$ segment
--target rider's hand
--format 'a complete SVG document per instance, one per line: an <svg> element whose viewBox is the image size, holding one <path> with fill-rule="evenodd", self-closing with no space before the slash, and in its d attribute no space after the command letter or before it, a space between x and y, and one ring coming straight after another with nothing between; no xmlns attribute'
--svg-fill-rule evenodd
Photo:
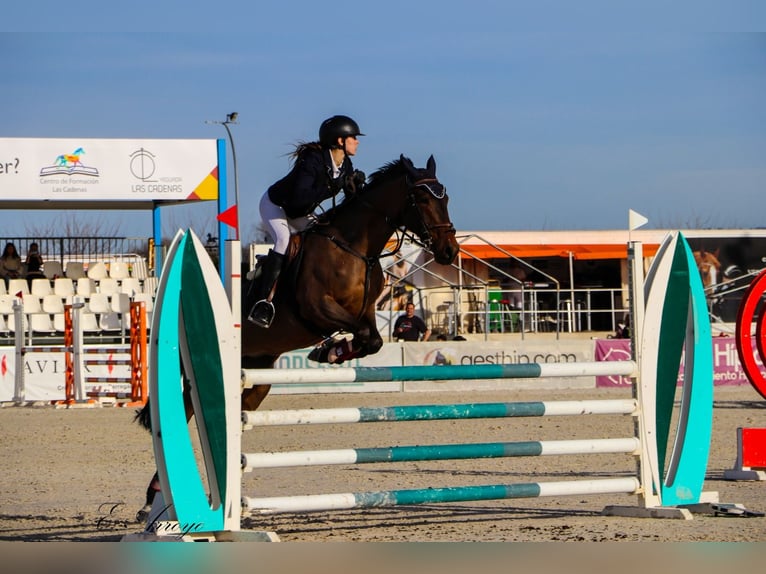
<svg viewBox="0 0 766 574"><path fill-rule="evenodd" d="M355 170L352 174L348 174L345 178L344 183L344 192L348 195L353 195L362 189L366 180L365 174L359 170Z"/></svg>

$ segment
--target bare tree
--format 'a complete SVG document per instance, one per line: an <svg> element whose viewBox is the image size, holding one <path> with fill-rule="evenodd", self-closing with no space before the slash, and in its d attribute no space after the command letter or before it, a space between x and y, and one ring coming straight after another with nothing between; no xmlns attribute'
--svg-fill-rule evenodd
<svg viewBox="0 0 766 574"><path fill-rule="evenodd" d="M100 212L72 211L61 211L58 217L46 224L25 222L25 228L26 234L31 237L96 237L100 236L113 237L119 235L121 223L106 232L107 221L101 216Z"/></svg>

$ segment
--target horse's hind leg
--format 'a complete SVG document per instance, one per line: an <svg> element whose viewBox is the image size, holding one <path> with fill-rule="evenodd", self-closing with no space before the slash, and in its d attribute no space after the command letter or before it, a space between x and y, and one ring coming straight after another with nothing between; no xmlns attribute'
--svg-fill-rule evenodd
<svg viewBox="0 0 766 574"><path fill-rule="evenodd" d="M136 513L136 521L140 523L146 522L151 511L153 503L157 493L161 490L158 473L156 471L148 487L146 492L145 505Z"/></svg>
<svg viewBox="0 0 766 574"><path fill-rule="evenodd" d="M242 406L242 410L253 411L257 409L266 397L271 389L271 385L256 385L243 391L241 400Z"/></svg>
<svg viewBox="0 0 766 574"><path fill-rule="evenodd" d="M270 391L271 385L258 384L243 390L241 397L241 404L242 410L253 411L259 407ZM242 369L272 369L277 356L260 356L258 357L242 357Z"/></svg>
<svg viewBox="0 0 766 574"><path fill-rule="evenodd" d="M142 523L146 521L149 516L156 495L161 489L158 472L156 471L147 487L145 501L145 505L136 513L136 521ZM186 420L189 421L194 413L191 398L191 388L186 379L184 379L183 390L183 399L185 408ZM149 414L150 410L149 399L142 409L135 417L141 425L150 430L150 419Z"/></svg>

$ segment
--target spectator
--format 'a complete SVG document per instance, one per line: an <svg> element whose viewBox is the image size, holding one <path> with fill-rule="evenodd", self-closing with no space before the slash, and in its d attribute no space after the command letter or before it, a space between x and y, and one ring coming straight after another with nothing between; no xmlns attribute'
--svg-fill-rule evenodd
<svg viewBox="0 0 766 574"><path fill-rule="evenodd" d="M0 258L0 274L5 282L7 287L10 279L15 279L23 276L23 264L14 244L10 242L6 244L6 245Z"/></svg>
<svg viewBox="0 0 766 574"><path fill-rule="evenodd" d="M630 316L626 313L623 323L618 323L615 335L615 338L631 338L630 327Z"/></svg>
<svg viewBox="0 0 766 574"><path fill-rule="evenodd" d="M405 314L398 317L394 326L394 336L396 340L413 341L418 341L421 334L423 335L422 341L428 341L431 331L422 319L414 314L415 308L414 303L407 303L405 310Z"/></svg>
<svg viewBox="0 0 766 574"><path fill-rule="evenodd" d="M43 257L40 255L38 243L34 242L30 244L26 260L26 270L27 268L26 277L31 291L31 288L33 279L46 278L46 277L42 270L43 264Z"/></svg>

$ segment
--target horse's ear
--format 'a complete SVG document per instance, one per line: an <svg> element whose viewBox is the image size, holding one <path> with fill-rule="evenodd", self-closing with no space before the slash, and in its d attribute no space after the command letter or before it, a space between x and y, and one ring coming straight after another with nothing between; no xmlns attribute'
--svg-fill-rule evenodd
<svg viewBox="0 0 766 574"><path fill-rule="evenodd" d="M414 178L418 178L418 173L412 161L408 158L401 154L400 156L400 160L410 176Z"/></svg>
<svg viewBox="0 0 766 574"><path fill-rule="evenodd" d="M427 161L426 168L429 174L433 177L435 177L436 169L436 163L433 155L431 155L428 159Z"/></svg>

